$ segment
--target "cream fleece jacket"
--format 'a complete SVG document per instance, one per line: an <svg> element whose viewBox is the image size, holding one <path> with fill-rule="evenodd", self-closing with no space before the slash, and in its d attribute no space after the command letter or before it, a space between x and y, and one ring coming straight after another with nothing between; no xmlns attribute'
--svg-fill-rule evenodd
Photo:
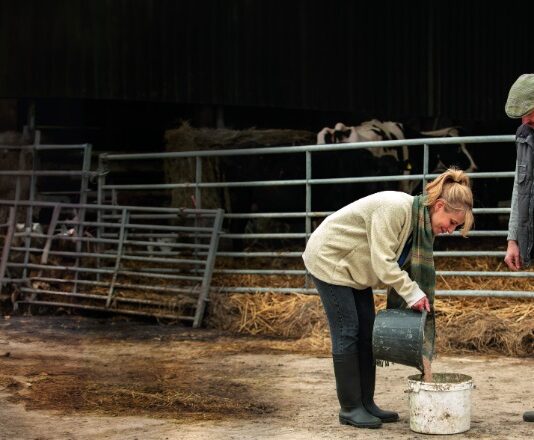
<svg viewBox="0 0 534 440"><path fill-rule="evenodd" d="M360 290L370 287L374 287L381 282L388 286L392 286L404 299L410 307L426 295L415 281L411 280L407 272L402 270L398 264L398 260L405 244L412 230L412 211L413 196L402 192L382 191L358 200L329 215L311 235L303 255L304 264L309 272L318 279L331 284L351 287Z"/></svg>

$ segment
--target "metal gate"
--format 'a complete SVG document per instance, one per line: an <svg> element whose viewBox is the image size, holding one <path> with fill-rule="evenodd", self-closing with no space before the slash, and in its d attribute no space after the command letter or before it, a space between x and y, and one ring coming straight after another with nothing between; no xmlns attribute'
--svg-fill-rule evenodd
<svg viewBox="0 0 534 440"><path fill-rule="evenodd" d="M12 201L1 200L0 206L9 209L9 220L2 227L6 230L0 269L2 283L14 286L12 298L15 309L23 305L86 309L191 322L195 328L200 325L208 298L210 285L223 215L223 210L198 210L120 206L68 204L21 201L14 205ZM46 233L39 233L27 227L22 231L17 231L15 221L18 211L27 211L52 207L53 213ZM72 210L85 210L86 218L84 222L69 216Z"/></svg>

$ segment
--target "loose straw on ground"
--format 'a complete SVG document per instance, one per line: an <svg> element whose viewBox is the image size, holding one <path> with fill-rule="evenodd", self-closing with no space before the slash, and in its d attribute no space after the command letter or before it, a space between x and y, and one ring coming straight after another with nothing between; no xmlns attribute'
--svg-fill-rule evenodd
<svg viewBox="0 0 534 440"><path fill-rule="evenodd" d="M472 297L447 297L441 296L436 298L437 353L451 353L474 352L512 356L532 356L534 352L534 305L531 299ZM320 299L314 295L265 293L246 294L213 294L209 319L209 326L243 334L273 336L293 339L295 350L327 353L330 349L329 332ZM531 280L524 278L464 277L438 277L436 288L470 290L488 289L501 290L530 290ZM480 258L436 259L437 270L481 270L502 271L507 270L497 258ZM263 277L254 275L234 276L224 278L229 285L244 286L258 286ZM269 285L292 287L297 285L295 278L270 276ZM385 297L376 295L375 300L377 310L385 307Z"/></svg>

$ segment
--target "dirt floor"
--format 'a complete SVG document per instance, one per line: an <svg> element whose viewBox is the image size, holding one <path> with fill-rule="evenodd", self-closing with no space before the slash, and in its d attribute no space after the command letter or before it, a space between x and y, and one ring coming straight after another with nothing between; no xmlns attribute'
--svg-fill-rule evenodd
<svg viewBox="0 0 534 440"><path fill-rule="evenodd" d="M419 439L430 437L412 432L409 427L409 409L406 377L417 372L414 368L396 365L378 369L376 401L383 406L399 411L401 420L377 430L365 430L339 425L331 358L294 351L293 341L233 336L214 331L118 320L65 316L61 317L22 317L0 318L0 439L34 440L57 439L169 439L355 439ZM476 386L471 395L472 403L471 430L455 435L454 439L534 439L534 423L522 422L522 412L534 409L534 359L463 355L452 357L439 356L433 364L433 372L452 372L471 375ZM433 439L452 437L433 435Z"/></svg>

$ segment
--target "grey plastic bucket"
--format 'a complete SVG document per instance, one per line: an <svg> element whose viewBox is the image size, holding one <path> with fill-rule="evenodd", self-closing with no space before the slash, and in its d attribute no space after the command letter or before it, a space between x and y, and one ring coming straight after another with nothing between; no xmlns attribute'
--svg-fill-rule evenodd
<svg viewBox="0 0 534 440"><path fill-rule="evenodd" d="M423 373L423 355L431 361L434 353L435 324L433 315L426 312L419 312L409 309L386 309L378 312L375 319L372 342L375 359L416 367Z"/></svg>

